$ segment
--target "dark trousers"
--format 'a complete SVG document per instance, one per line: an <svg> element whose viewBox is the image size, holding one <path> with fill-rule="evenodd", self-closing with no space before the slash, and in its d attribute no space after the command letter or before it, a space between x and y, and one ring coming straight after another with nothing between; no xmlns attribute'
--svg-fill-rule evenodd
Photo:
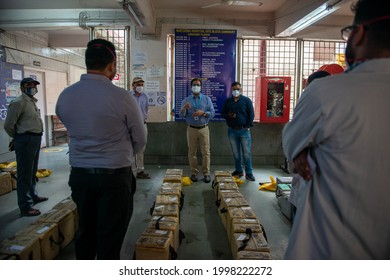
<svg viewBox="0 0 390 280"><path fill-rule="evenodd" d="M22 212L26 211L33 206L33 201L37 199L38 196L35 188L37 180L36 178L36 174L38 166L39 156L41 141L41 136L20 134L17 134L14 139L14 144L16 157L17 167L17 187L18 205L21 211Z"/></svg>
<svg viewBox="0 0 390 280"><path fill-rule="evenodd" d="M69 182L72 192L72 197L77 206L79 217L79 228L75 240L75 247L76 259L81 259L88 260L92 259L109 260L115 260L120 259L120 251L133 210L132 179L132 171L127 173L113 174L80 174L71 172Z"/></svg>

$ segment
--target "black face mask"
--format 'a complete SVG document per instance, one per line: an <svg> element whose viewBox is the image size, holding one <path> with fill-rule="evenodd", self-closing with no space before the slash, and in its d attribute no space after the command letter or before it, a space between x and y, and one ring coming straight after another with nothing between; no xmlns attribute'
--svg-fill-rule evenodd
<svg viewBox="0 0 390 280"><path fill-rule="evenodd" d="M24 91L24 93L28 94L29 96L33 96L38 92L37 88L25 88Z"/></svg>
<svg viewBox="0 0 390 280"><path fill-rule="evenodd" d="M350 67L355 63L356 55L353 49L352 44L348 42L345 51L345 56L346 62L348 66L349 67Z"/></svg>

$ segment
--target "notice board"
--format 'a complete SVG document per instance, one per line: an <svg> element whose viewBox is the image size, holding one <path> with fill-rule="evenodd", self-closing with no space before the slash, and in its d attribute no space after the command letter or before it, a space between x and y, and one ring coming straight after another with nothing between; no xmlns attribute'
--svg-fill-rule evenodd
<svg viewBox="0 0 390 280"><path fill-rule="evenodd" d="M0 120L4 121L6 117L9 103L21 94L20 87L20 83L22 79L23 75L23 65L8 63L0 61Z"/></svg>
<svg viewBox="0 0 390 280"><path fill-rule="evenodd" d="M231 83L235 81L236 71L236 44L237 30L210 29L175 29L175 121L183 121L179 114L181 105L183 99L192 94L190 83L193 78L200 78L202 81L202 88L201 93L209 96L213 103L216 114L212 120L216 121L220 121L224 120L221 116L222 107L224 102L230 94Z"/></svg>

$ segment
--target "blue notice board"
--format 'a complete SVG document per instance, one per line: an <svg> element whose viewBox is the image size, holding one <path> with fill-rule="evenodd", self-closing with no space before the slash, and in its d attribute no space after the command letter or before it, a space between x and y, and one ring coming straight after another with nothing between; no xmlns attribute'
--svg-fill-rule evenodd
<svg viewBox="0 0 390 280"><path fill-rule="evenodd" d="M237 34L236 30L202 29L175 29L175 120L180 121L185 120L179 116L180 108L183 99L192 94L190 87L190 81L194 78L201 78L202 82L202 93L209 96L213 102L216 114L212 120L216 121L220 121L224 120L221 116L222 107L224 102L230 94L231 83L235 81L236 71L236 40Z"/></svg>
<svg viewBox="0 0 390 280"><path fill-rule="evenodd" d="M7 115L8 106L11 101L21 94L20 89L20 83L22 79L23 75L23 65L8 63L0 61L0 121L4 121Z"/></svg>

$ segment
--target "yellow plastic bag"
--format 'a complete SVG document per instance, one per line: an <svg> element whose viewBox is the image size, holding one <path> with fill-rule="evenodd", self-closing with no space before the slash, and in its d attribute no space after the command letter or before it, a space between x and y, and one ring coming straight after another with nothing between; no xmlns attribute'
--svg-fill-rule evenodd
<svg viewBox="0 0 390 280"><path fill-rule="evenodd" d="M0 163L0 169L7 169L11 168L16 167L16 161L12 161L14 162L6 162Z"/></svg>
<svg viewBox="0 0 390 280"><path fill-rule="evenodd" d="M237 177L233 177L236 184L239 185L243 184L245 182Z"/></svg>
<svg viewBox="0 0 390 280"><path fill-rule="evenodd" d="M270 176L270 178L271 182L264 183L260 184L259 188L257 189L262 190L276 191L276 188L277 184L274 178L272 177L274 176Z"/></svg>
<svg viewBox="0 0 390 280"><path fill-rule="evenodd" d="M184 186L188 186L192 184L192 180L191 182L190 177L186 176L183 176L182 181L182 185Z"/></svg>
<svg viewBox="0 0 390 280"><path fill-rule="evenodd" d="M36 177L41 178L50 176L52 173L52 171L47 169L38 169L36 175Z"/></svg>

